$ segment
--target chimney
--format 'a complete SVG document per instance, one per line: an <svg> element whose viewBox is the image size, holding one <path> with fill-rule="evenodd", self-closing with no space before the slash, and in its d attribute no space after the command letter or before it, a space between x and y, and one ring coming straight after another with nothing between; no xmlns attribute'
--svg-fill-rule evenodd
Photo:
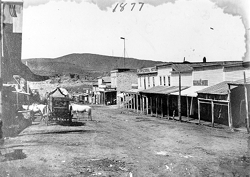
<svg viewBox="0 0 250 177"><path fill-rule="evenodd" d="M203 58L203 63L206 63L206 57Z"/></svg>

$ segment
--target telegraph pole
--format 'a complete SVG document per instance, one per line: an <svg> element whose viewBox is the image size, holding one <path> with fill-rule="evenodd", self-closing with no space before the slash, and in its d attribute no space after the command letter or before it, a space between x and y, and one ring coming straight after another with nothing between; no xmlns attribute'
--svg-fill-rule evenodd
<svg viewBox="0 0 250 177"><path fill-rule="evenodd" d="M178 103L178 109L179 121L182 121L181 114L181 73L179 70L179 90Z"/></svg>
<svg viewBox="0 0 250 177"><path fill-rule="evenodd" d="M247 85L246 82L246 76L245 72L243 72L244 78L244 85L245 99L246 113L247 127L247 132L250 133L249 126L250 122L249 121L249 117L248 102L247 88L246 85Z"/></svg>
<svg viewBox="0 0 250 177"><path fill-rule="evenodd" d="M3 78L2 57L2 42L3 38L2 29L2 4L1 0L0 1L0 144L3 137L3 133L2 131L3 123L2 118L3 114L2 101L2 96L3 82Z"/></svg>
<svg viewBox="0 0 250 177"><path fill-rule="evenodd" d="M123 66L125 69L125 38L123 37L120 38L124 40L124 57Z"/></svg>

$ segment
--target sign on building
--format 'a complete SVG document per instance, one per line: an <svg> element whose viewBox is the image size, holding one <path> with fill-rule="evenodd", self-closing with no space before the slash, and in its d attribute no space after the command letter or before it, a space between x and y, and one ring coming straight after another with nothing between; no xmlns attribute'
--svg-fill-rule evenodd
<svg viewBox="0 0 250 177"><path fill-rule="evenodd" d="M147 68L137 69L137 73L147 73L156 72L157 71L156 67L149 67L151 68Z"/></svg>
<svg viewBox="0 0 250 177"><path fill-rule="evenodd" d="M208 86L208 80L203 80L199 79L201 80L193 80L193 86Z"/></svg>

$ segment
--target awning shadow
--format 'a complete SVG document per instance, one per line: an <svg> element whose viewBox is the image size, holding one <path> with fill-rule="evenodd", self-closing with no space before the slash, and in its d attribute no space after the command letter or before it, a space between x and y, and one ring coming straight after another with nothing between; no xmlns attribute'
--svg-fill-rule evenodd
<svg viewBox="0 0 250 177"><path fill-rule="evenodd" d="M56 121L54 122L49 122L49 124L47 125L55 124L63 126L84 126L87 124L84 122L76 122L62 121Z"/></svg>

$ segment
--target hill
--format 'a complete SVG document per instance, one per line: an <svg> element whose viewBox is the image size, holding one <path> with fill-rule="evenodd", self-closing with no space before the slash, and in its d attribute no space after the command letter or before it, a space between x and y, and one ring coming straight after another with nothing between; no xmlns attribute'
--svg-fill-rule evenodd
<svg viewBox="0 0 250 177"><path fill-rule="evenodd" d="M117 57L108 56L93 54L83 53L85 54L71 54L56 58L51 59L49 58L42 58L24 59L22 60L34 73L39 74L46 75L50 76L60 74L64 75L67 74L76 74L83 75L91 77L97 77L109 73L112 69L117 68L127 68L136 69L146 67L150 67L163 62L157 61L146 60L142 60L131 58L127 58ZM125 67L124 65L125 62Z"/></svg>

